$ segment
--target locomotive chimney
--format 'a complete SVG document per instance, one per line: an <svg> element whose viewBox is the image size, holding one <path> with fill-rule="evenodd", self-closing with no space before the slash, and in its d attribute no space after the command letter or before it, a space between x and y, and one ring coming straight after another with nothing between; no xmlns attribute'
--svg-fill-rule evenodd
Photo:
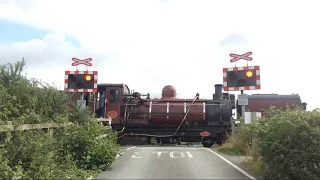
<svg viewBox="0 0 320 180"><path fill-rule="evenodd" d="M221 84L215 84L215 99L217 100L221 100L222 98L222 91L223 85Z"/></svg>

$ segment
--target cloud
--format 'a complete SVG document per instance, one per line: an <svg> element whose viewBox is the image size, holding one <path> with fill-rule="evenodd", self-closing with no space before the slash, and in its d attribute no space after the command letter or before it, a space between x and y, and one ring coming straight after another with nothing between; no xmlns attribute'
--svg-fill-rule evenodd
<svg viewBox="0 0 320 180"><path fill-rule="evenodd" d="M260 65L261 71L262 91L251 91L247 93L275 93L284 94L299 93L304 101L314 106L320 106L313 93L318 87L314 80L317 75L317 58L314 54L318 51L319 33L320 28L315 23L319 14L316 1L300 2L290 2L290 8L285 1L275 1L261 2L247 0L241 1L223 1L219 2L208 0L197 1L185 0L172 0L168 1L152 0L123 1L119 0L93 0L89 2L83 0L57 1L34 0L26 1L20 0L14 3L0 4L0 19L26 25L35 28L50 32L46 37L12 44L0 44L0 57L7 60L16 59L24 56L28 60L29 74L62 84L63 70L70 69L71 57L83 58L92 57L94 65L93 69L99 70L99 82L126 83L131 88L136 90L153 93L159 93L164 86L170 84L175 86L180 97L193 97L195 93L199 92L201 96L211 98L216 83L222 83L222 67L235 66L229 62L229 53L244 53L252 50L254 59L249 65ZM79 41L77 46L67 42L68 36ZM246 65L246 62L238 62L237 66Z"/></svg>
<svg viewBox="0 0 320 180"><path fill-rule="evenodd" d="M238 33L232 33L230 34L226 37L220 41L220 46L232 45L237 44L246 44L248 43L246 39L242 34Z"/></svg>

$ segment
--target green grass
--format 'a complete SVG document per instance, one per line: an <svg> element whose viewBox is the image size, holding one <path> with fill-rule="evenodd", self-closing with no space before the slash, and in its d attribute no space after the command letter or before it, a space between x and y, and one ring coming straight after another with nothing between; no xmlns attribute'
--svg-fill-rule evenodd
<svg viewBox="0 0 320 180"><path fill-rule="evenodd" d="M232 143L228 142L226 143L221 146L219 146L216 148L218 152L220 152L224 154L238 156L242 156L246 154L242 153L240 148L235 147Z"/></svg>
<svg viewBox="0 0 320 180"><path fill-rule="evenodd" d="M241 163L252 171L257 173L261 175L263 172L263 161L259 159L248 158Z"/></svg>

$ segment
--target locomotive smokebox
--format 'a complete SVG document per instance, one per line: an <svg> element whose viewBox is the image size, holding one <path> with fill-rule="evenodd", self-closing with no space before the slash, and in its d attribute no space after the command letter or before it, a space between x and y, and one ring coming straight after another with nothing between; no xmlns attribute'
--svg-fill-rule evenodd
<svg viewBox="0 0 320 180"><path fill-rule="evenodd" d="M215 96L214 96L216 100L221 100L222 98L222 91L223 85L221 84L215 84Z"/></svg>

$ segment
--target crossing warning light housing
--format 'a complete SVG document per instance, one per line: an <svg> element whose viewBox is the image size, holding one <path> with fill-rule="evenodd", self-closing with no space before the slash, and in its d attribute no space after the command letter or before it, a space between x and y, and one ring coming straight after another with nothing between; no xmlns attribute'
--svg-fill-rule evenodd
<svg viewBox="0 0 320 180"><path fill-rule="evenodd" d="M250 90L260 89L261 88L260 83L260 70L259 66L245 66L247 67L243 67L225 68L224 67L223 72L224 90L227 91Z"/></svg>
<svg viewBox="0 0 320 180"><path fill-rule="evenodd" d="M97 71L66 71L65 74L65 91L70 92L97 92Z"/></svg>

